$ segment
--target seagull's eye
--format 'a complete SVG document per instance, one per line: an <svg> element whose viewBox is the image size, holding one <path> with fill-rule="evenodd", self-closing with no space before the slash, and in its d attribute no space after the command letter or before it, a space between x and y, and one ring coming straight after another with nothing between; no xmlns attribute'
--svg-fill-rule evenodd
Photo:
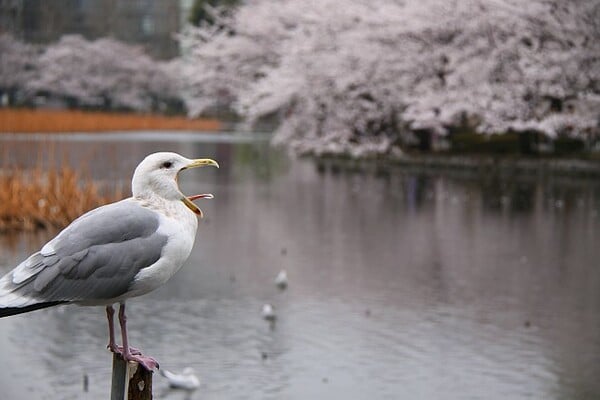
<svg viewBox="0 0 600 400"><path fill-rule="evenodd" d="M168 169L172 167L173 165L174 164L170 161L168 161L164 162L161 166L161 168L165 168Z"/></svg>

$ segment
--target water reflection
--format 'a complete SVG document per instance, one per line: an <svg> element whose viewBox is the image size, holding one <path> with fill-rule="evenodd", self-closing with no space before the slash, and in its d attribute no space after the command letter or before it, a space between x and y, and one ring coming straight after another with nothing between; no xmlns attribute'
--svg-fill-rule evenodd
<svg viewBox="0 0 600 400"><path fill-rule="evenodd" d="M594 399L600 395L600 271L597 267L600 197L599 184L589 181L437 173L425 170L381 169L370 166L351 170L337 166L290 159L270 149L266 143L174 143L162 141L120 142L54 142L55 151L73 164L88 160L91 175L100 179L128 180L134 165L147 153L161 149L218 159L222 169L188 173L180 180L186 193L213 192L217 199L201 203L207 217L201 225L196 246L187 266L162 289L130 303L132 341L157 358L168 370L194 366L203 384L192 398L210 398L452 399L485 398ZM0 385L9 398L107 398L110 368L102 309L69 307L0 320L0 349L6 369L0 375ZM43 236L2 237L0 264L5 271L45 240ZM279 317L272 330L259 314L265 301L276 305ZM16 145L26 166L25 151L43 153L41 144L3 141L3 148ZM280 293L271 282L281 268L287 269L291 286ZM155 394L165 398L183 398L157 376ZM82 393L82 372L90 376L90 393Z"/></svg>

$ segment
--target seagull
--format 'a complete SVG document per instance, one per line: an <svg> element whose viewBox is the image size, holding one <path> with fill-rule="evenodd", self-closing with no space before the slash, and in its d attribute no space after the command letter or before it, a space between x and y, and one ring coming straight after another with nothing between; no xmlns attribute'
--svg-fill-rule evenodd
<svg viewBox="0 0 600 400"><path fill-rule="evenodd" d="M127 299L145 294L166 283L188 258L193 246L198 223L197 216L202 217L202 212L192 201L199 198L213 198L210 194L187 197L180 191L177 181L178 173L182 170L210 165L218 167L218 163L211 159L189 159L175 153L161 152L148 155L136 168L132 180L132 197L97 208L82 215L41 248L0 279L0 318L62 304L72 303L85 306L105 306L109 333L108 350L120 354L124 360L137 362L150 371L159 366L154 358L145 356L138 350L129 346L126 323L125 303ZM116 344L113 324L115 311L113 307L116 302L120 304L118 316L121 330L122 346Z"/></svg>
<svg viewBox="0 0 600 400"><path fill-rule="evenodd" d="M181 374L174 373L167 370L161 370L161 374L167 379L171 388L189 390L189 391L197 389L200 385L200 382L198 378L194 373L194 369L190 367L186 367Z"/></svg>
<svg viewBox="0 0 600 400"><path fill-rule="evenodd" d="M268 303L263 305L262 310L262 316L265 320L270 321L275 321L276 317L275 310L274 312L274 308L270 303L269 305Z"/></svg>
<svg viewBox="0 0 600 400"><path fill-rule="evenodd" d="M287 274L286 270L281 270L278 274L275 279L275 283L278 288L282 290L284 290L288 285L288 281Z"/></svg>

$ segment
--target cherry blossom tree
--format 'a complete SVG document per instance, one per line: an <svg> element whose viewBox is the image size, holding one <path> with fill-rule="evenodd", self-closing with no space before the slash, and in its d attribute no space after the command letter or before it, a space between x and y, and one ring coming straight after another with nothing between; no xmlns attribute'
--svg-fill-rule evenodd
<svg viewBox="0 0 600 400"><path fill-rule="evenodd" d="M80 105L93 107L118 108L146 111L157 110L159 102L176 96L174 85L168 73L163 69L161 64L155 61L145 54L141 48L128 45L110 38L104 38L93 41L88 41L77 35L64 36L55 44L48 47L38 60L40 74L28 84L29 90L37 93L44 92L73 99Z"/></svg>
<svg viewBox="0 0 600 400"><path fill-rule="evenodd" d="M24 88L27 82L31 80L37 73L37 60L40 50L37 46L24 43L16 40L11 35L0 35L0 94L3 98L3 102L7 102L11 104L18 102L24 97Z"/></svg>
<svg viewBox="0 0 600 400"><path fill-rule="evenodd" d="M68 35L62 37L59 41L40 50L29 45L16 41L12 38L3 36L0 40L3 56L0 65L0 81L3 87L17 87L22 94L24 102L32 102L37 96L61 100L72 106L108 109L122 109L142 111L161 111L177 98L175 82L171 77L171 68L169 64L157 62L145 54L141 48L128 45L110 38L104 38L93 41L89 41L78 35Z"/></svg>
<svg viewBox="0 0 600 400"><path fill-rule="evenodd" d="M564 136L592 141L600 137L600 4L595 0L410 0L279 0L245 0L231 13L206 6L211 22L187 27L180 35L182 57L168 63L155 62L140 49L111 39L88 41L78 36L67 36L45 48L23 44L5 36L0 36L0 91L26 102L41 95L66 101L75 106L152 111L163 110L168 103L182 97L191 116L215 113L227 107L243 117L254 128L276 125L275 143L285 143L302 152L351 154L357 156L400 151L424 134L435 139L465 131L488 135L507 132L541 133L551 138Z"/></svg>
<svg viewBox="0 0 600 400"><path fill-rule="evenodd" d="M414 139L414 132L424 131L437 136L447 135L458 126L483 134L535 130L551 137L562 135L591 139L599 135L600 85L600 3L593 0L534 0L526 2L515 0L380 0L375 3L367 0L280 0L247 0L235 14L221 16L218 30L213 26L190 27L180 35L184 53L180 62L180 84L191 115L198 115L227 104L255 125L267 121L277 121L275 142L284 142L301 151L320 153L376 154L393 151Z"/></svg>

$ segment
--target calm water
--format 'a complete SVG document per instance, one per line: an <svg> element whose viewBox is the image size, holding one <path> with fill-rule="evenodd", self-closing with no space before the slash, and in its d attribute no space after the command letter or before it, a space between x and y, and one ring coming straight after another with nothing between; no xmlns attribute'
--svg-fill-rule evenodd
<svg viewBox="0 0 600 400"><path fill-rule="evenodd" d="M165 286L151 294L128 302L132 343L158 359L163 368L179 371L191 365L203 383L191 399L600 399L600 183L546 178L516 180L499 177L444 176L404 170L350 172L284 156L271 150L263 139L243 144L212 136L198 142L180 134L175 142L149 135L142 142L125 135L44 141L0 140L4 162L28 165L56 160L87 165L85 172L99 180L127 183L134 167L149 152L172 149L190 157L213 157L223 168L185 171L179 179L185 193L214 192L216 199L199 203L207 216L200 225L195 248L185 267ZM68 306L0 320L0 399L108 399L111 357L105 349L107 338L103 309ZM49 239L47 234L0 237L0 273L8 270ZM185 393L169 390L162 376L154 377L156 399L184 399ZM261 319L260 308L266 301L275 305L279 318L273 327ZM287 269L291 286L280 293L271 282L281 268ZM83 392L83 374L89 377L89 392Z"/></svg>

